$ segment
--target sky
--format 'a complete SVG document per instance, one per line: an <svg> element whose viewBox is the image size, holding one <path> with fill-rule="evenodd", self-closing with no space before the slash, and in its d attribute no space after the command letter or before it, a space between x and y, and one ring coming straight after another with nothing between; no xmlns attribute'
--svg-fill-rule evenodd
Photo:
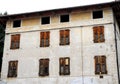
<svg viewBox="0 0 120 84"><path fill-rule="evenodd" d="M7 11L9 15L10 14L16 14L21 13L32 12L46 10L61 8L69 7L80 6L93 4L100 3L115 1L116 0L0 0L0 13L3 13Z"/></svg>

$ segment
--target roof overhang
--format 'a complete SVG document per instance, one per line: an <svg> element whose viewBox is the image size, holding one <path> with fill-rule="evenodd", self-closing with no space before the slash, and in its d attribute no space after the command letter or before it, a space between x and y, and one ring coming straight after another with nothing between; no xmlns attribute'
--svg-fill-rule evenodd
<svg viewBox="0 0 120 84"><path fill-rule="evenodd" d="M16 14L10 15L0 16L0 23L4 22L10 19L14 19L28 17L37 16L44 15L48 14L47 15L51 14L55 14L58 13L59 15L59 13L67 11L67 12L71 12L73 10L79 10L84 11L92 9L100 9L109 7L113 9L115 17L117 18L117 21L120 28L120 1L114 1L112 2L103 3L97 4L87 5L83 6L71 7L67 8L55 9L42 11L32 12L26 13Z"/></svg>

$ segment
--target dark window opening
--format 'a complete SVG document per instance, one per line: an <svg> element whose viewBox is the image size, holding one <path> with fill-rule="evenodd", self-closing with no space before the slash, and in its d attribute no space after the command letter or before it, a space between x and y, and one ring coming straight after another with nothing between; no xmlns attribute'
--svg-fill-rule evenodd
<svg viewBox="0 0 120 84"><path fill-rule="evenodd" d="M10 61L9 63L8 72L8 76L6 77L17 77L17 73L18 61Z"/></svg>
<svg viewBox="0 0 120 84"><path fill-rule="evenodd" d="M60 18L60 22L69 22L69 15L61 15Z"/></svg>
<svg viewBox="0 0 120 84"><path fill-rule="evenodd" d="M41 20L41 24L44 24L42 25L46 24L50 24L50 17L42 17Z"/></svg>
<svg viewBox="0 0 120 84"><path fill-rule="evenodd" d="M93 19L103 18L103 11L102 10L100 11L93 11Z"/></svg>
<svg viewBox="0 0 120 84"><path fill-rule="evenodd" d="M13 27L15 28L16 27L20 27L21 25L21 20L17 20L13 21Z"/></svg>
<svg viewBox="0 0 120 84"><path fill-rule="evenodd" d="M49 74L49 59L40 59L39 62L39 76L48 76Z"/></svg>

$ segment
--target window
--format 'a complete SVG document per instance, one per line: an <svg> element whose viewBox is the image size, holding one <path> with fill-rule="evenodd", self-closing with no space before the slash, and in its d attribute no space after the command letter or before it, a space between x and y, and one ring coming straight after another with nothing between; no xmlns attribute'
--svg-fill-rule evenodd
<svg viewBox="0 0 120 84"><path fill-rule="evenodd" d="M48 76L49 74L49 59L40 59L39 62L39 76Z"/></svg>
<svg viewBox="0 0 120 84"><path fill-rule="evenodd" d="M47 32L40 32L40 47L49 47L49 42L50 44L49 40L50 42L50 32L49 31Z"/></svg>
<svg viewBox="0 0 120 84"><path fill-rule="evenodd" d="M17 77L17 71L18 61L10 61L9 63L8 76L9 77Z"/></svg>
<svg viewBox="0 0 120 84"><path fill-rule="evenodd" d="M69 45L70 44L69 39L70 41L70 35L69 34L70 30L66 29L68 30L60 30L60 45Z"/></svg>
<svg viewBox="0 0 120 84"><path fill-rule="evenodd" d="M66 15L61 15L60 18L60 22L69 22L69 15L68 14Z"/></svg>
<svg viewBox="0 0 120 84"><path fill-rule="evenodd" d="M95 74L107 74L106 63L106 56L96 56L94 57L95 61Z"/></svg>
<svg viewBox="0 0 120 84"><path fill-rule="evenodd" d="M21 25L21 20L15 20L14 19L13 24L14 29L16 27L20 27Z"/></svg>
<svg viewBox="0 0 120 84"><path fill-rule="evenodd" d="M67 58L60 58L59 62L60 64L60 75L70 75L70 58L66 57Z"/></svg>
<svg viewBox="0 0 120 84"><path fill-rule="evenodd" d="M98 27L93 27L94 40L94 44L95 43L105 42L104 33L104 26L96 26Z"/></svg>
<svg viewBox="0 0 120 84"><path fill-rule="evenodd" d="M103 18L103 11L101 10L97 11L93 11L93 19Z"/></svg>
<svg viewBox="0 0 120 84"><path fill-rule="evenodd" d="M20 41L20 34L15 34L17 35L11 35L11 45L10 49L19 49Z"/></svg>
<svg viewBox="0 0 120 84"><path fill-rule="evenodd" d="M46 24L50 24L50 17L42 17L41 20L41 24L44 24L42 25Z"/></svg>

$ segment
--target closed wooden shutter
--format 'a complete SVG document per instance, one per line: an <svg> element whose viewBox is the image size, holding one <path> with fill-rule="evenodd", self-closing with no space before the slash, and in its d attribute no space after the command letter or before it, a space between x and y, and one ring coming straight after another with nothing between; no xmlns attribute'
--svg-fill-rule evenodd
<svg viewBox="0 0 120 84"><path fill-rule="evenodd" d="M65 40L66 44L69 44L69 36L70 38L69 30L65 30L65 34L66 38Z"/></svg>
<svg viewBox="0 0 120 84"><path fill-rule="evenodd" d="M70 30L60 30L60 45L69 45L70 42L69 41L70 36L69 31Z"/></svg>
<svg viewBox="0 0 120 84"><path fill-rule="evenodd" d="M107 74L107 70L105 69L107 69L106 64L106 57L105 56L101 56L101 73L103 74Z"/></svg>
<svg viewBox="0 0 120 84"><path fill-rule="evenodd" d="M15 34L17 35L11 35L11 45L10 49L18 49L20 44L20 34Z"/></svg>
<svg viewBox="0 0 120 84"><path fill-rule="evenodd" d="M40 35L40 41L41 39L40 43L40 47L48 47L50 43L50 32L41 32Z"/></svg>
<svg viewBox="0 0 120 84"><path fill-rule="evenodd" d="M95 26L97 27L93 27L93 33L94 39L94 43L98 43L103 42L105 41L104 34L104 26Z"/></svg>
<svg viewBox="0 0 120 84"><path fill-rule="evenodd" d="M95 58L95 74L107 74L106 61L106 57L104 56L95 56L94 60Z"/></svg>
<svg viewBox="0 0 120 84"><path fill-rule="evenodd" d="M40 59L39 64L39 76L48 76L49 74L49 59Z"/></svg>
<svg viewBox="0 0 120 84"><path fill-rule="evenodd" d="M17 77L17 73L18 61L10 61L9 64L8 73L8 77Z"/></svg>
<svg viewBox="0 0 120 84"><path fill-rule="evenodd" d="M60 58L59 63L60 61L60 75L69 75L70 73L70 58L66 57L68 58Z"/></svg>

